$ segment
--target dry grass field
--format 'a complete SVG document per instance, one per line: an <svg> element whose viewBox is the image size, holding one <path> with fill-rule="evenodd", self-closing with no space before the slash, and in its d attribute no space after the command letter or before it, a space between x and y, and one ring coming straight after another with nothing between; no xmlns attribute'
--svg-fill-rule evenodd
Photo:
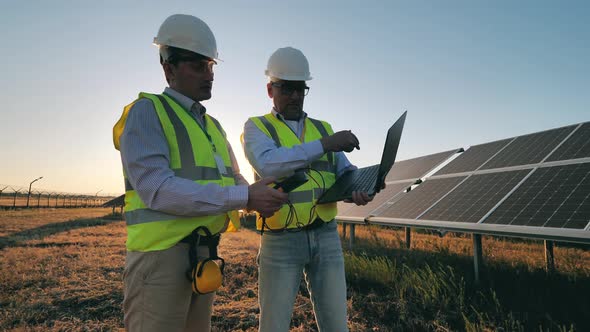
<svg viewBox="0 0 590 332"><path fill-rule="evenodd" d="M485 237L483 241L486 264L482 284L474 285L470 238L451 234L441 238L435 235L413 233L412 250L403 249L403 231L374 227L358 226L354 250L345 250L348 285L349 327L354 331L590 331L590 251L587 247L556 245L555 252L557 274L544 273L543 249L541 241L508 240ZM105 218L111 209L94 208L90 209L72 209L0 211L0 331L109 331L122 329L122 275L125 253L125 228L122 220ZM219 253L227 262L225 282L216 299L213 321L214 331L256 331L258 313L255 257L260 236L245 228L241 232L224 235ZM296 301L291 331L316 331L311 305L303 285Z"/></svg>

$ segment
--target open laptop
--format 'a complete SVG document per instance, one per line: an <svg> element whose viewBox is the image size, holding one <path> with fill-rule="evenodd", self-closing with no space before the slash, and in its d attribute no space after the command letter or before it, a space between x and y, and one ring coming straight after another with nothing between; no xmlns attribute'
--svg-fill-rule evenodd
<svg viewBox="0 0 590 332"><path fill-rule="evenodd" d="M338 178L334 185L322 194L317 202L320 203L330 203L352 198L352 191L359 191L367 192L371 197L380 191L384 184L386 176L394 164L405 120L407 112L406 110L400 117L388 130L387 136L380 164L362 168L347 172Z"/></svg>

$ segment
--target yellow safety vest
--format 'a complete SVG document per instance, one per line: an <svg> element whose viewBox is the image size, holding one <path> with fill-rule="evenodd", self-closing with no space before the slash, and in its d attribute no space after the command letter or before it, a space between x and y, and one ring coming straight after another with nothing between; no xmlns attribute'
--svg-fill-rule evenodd
<svg viewBox="0 0 590 332"><path fill-rule="evenodd" d="M289 193L289 199L293 206L295 214L290 213L290 207L285 205L271 217L266 219L266 226L271 229L296 228L305 226L312 222L318 217L325 222L331 221L337 214L337 203L321 204L315 204L320 195L334 184L336 179L336 168L334 154L330 152L325 154L309 166L312 170L306 171L311 180ZM333 134L331 126L326 122L310 118L305 118L303 141L298 137L286 124L271 113L262 116L249 118L261 131L274 140L277 147L292 147L301 143L314 141ZM262 220L258 215L257 220L257 229L262 230Z"/></svg>
<svg viewBox="0 0 590 332"><path fill-rule="evenodd" d="M167 140L170 152L170 167L174 172L176 176L188 179L202 185L213 183L223 186L231 186L235 185L232 166L224 130L216 119L208 115L204 115L205 125L205 131L187 111L174 100L165 94L157 95L142 92L134 102L126 106L121 117L113 129L113 137L115 148L119 150L119 139L123 132L128 113L134 104L142 98L147 98L153 103ZM125 203L124 212L128 233L126 245L129 251L146 251L163 250L173 246L199 226L206 226L213 235L223 231L229 218L228 230L234 230L239 228L239 218L238 211L232 211L216 215L197 217L178 216L150 209L146 206L129 182L124 171L125 183ZM215 159L214 154L219 154L223 160L226 170L224 175L220 174Z"/></svg>

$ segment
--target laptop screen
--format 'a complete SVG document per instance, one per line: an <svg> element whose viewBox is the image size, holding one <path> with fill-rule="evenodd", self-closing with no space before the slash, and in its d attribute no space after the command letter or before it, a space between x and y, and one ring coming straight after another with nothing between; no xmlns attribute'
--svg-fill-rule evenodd
<svg viewBox="0 0 590 332"><path fill-rule="evenodd" d="M375 191L378 192L381 188L383 184L388 173L394 164L396 158L398 147L400 142L401 136L405 121L407 111L405 111L396 122L392 125L388 131L386 140L381 161L379 168Z"/></svg>

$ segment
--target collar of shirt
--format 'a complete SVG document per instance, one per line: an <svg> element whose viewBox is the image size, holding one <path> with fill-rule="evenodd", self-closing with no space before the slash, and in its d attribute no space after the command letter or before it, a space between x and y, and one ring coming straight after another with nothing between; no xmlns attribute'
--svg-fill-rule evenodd
<svg viewBox="0 0 590 332"><path fill-rule="evenodd" d="M295 133L297 137L300 137L303 131L304 126L306 117L307 117L307 113L303 111L303 116L298 120L286 120L281 114L276 111L276 108L272 107L274 108L270 112L277 118L282 121Z"/></svg>
<svg viewBox="0 0 590 332"><path fill-rule="evenodd" d="M202 121L203 117L206 112L206 108L199 103L173 89L169 87L165 87L164 93L170 96L176 101L184 108L188 110L200 121Z"/></svg>

